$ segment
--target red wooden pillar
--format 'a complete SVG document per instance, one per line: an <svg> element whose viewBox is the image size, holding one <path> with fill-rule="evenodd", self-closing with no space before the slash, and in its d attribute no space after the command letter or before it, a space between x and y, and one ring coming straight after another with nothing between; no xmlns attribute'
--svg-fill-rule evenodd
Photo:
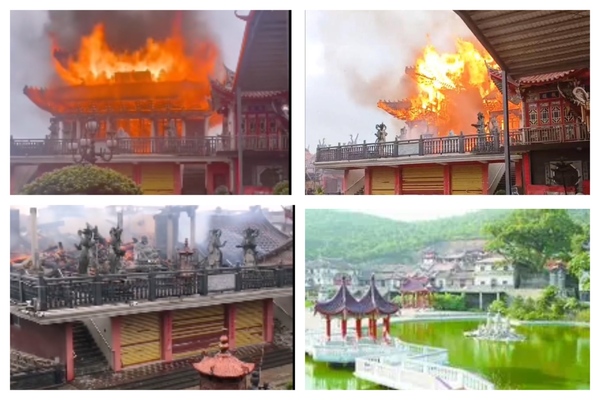
<svg viewBox="0 0 600 400"><path fill-rule="evenodd" d="M449 164L445 164L443 169L444 179L444 195L450 195L452 194L451 181L451 167Z"/></svg>
<svg viewBox="0 0 600 400"><path fill-rule="evenodd" d="M395 194L398 195L402 195L402 167L398 166L395 172Z"/></svg>
<svg viewBox="0 0 600 400"><path fill-rule="evenodd" d="M111 318L111 332L112 338L113 360L113 369L116 373L122 370L121 353L121 329L122 317L117 316Z"/></svg>
<svg viewBox="0 0 600 400"><path fill-rule="evenodd" d="M345 169L344 172L344 174L342 182L342 195L345 195L349 185L348 184L349 175L350 169Z"/></svg>
<svg viewBox="0 0 600 400"><path fill-rule="evenodd" d="M172 341L173 315L173 311L165 311L161 313L161 321L162 325L161 330L161 357L163 361L169 362L173 360L172 345Z"/></svg>
<svg viewBox="0 0 600 400"><path fill-rule="evenodd" d="M327 315L326 318L326 333L327 341L329 341L331 337L331 320L329 315Z"/></svg>
<svg viewBox="0 0 600 400"><path fill-rule="evenodd" d="M226 324L227 334L229 338L229 346L231 350L235 350L236 328L236 323L235 325L237 311L235 304L227 304L226 307Z"/></svg>
<svg viewBox="0 0 600 400"><path fill-rule="evenodd" d="M67 382L73 381L75 377L74 364L74 351L73 334L73 330L72 323L68 322L65 325L65 350L66 378Z"/></svg>
<svg viewBox="0 0 600 400"><path fill-rule="evenodd" d="M142 183L142 166L138 163L133 165L133 180L134 180L136 184L141 185Z"/></svg>
<svg viewBox="0 0 600 400"><path fill-rule="evenodd" d="M489 164L487 163L483 163L482 165L481 163L482 173L482 194L487 196L488 192L489 182L488 183L489 168Z"/></svg>
<svg viewBox="0 0 600 400"><path fill-rule="evenodd" d="M273 305L274 307L273 299L265 299L263 302L263 313L264 321L263 325L264 329L264 341L267 343L273 343L274 325L274 312Z"/></svg>
<svg viewBox="0 0 600 400"><path fill-rule="evenodd" d="M390 316L388 315L384 318L384 322L385 332L387 332L387 334L390 334Z"/></svg>
<svg viewBox="0 0 600 400"><path fill-rule="evenodd" d="M367 195L371 195L372 193L372 185L371 187L372 179L372 171L373 170L366 166L365 171L365 185L364 194Z"/></svg>
<svg viewBox="0 0 600 400"><path fill-rule="evenodd" d="M524 195L528 194L529 188L531 185L531 164L530 155L529 153L525 153L524 152L522 162L523 160L523 172L522 170L523 176L523 183Z"/></svg>
<svg viewBox="0 0 600 400"><path fill-rule="evenodd" d="M357 339L360 339L362 335L361 318L356 318L356 333Z"/></svg>
<svg viewBox="0 0 600 400"><path fill-rule="evenodd" d="M213 168L211 165L211 163L207 163L206 166L206 172L205 170L206 176L206 193L210 195L215 193L214 192L214 173Z"/></svg>
<svg viewBox="0 0 600 400"><path fill-rule="evenodd" d="M344 338L346 338L347 332L347 319L345 318L343 318L341 322L342 336Z"/></svg>
<svg viewBox="0 0 600 400"><path fill-rule="evenodd" d="M179 195L181 194L182 186L182 176L181 171L182 165L178 163L174 163L174 192L173 194Z"/></svg>

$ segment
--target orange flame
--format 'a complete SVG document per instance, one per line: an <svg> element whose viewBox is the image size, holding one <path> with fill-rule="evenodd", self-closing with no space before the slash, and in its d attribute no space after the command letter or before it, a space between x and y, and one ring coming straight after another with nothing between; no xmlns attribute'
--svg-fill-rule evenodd
<svg viewBox="0 0 600 400"><path fill-rule="evenodd" d="M401 120L414 123L423 122L438 129L438 134L445 135L452 129L456 134L463 130L465 134L474 133L471 124L476 122L477 112L486 112L486 99L500 93L490 79L486 63L491 66L495 66L493 59L483 50L479 50L475 44L466 40L456 39L456 53L439 53L432 44L425 47L416 62L414 69L410 68L410 73L414 79L414 83L411 89L411 95L403 102L393 106L380 102L378 106Z"/></svg>
<svg viewBox="0 0 600 400"><path fill-rule="evenodd" d="M217 47L211 43L202 43L197 46L192 56L188 56L185 51L186 44L182 36L175 31L173 36L163 41L158 41L148 38L145 47L133 52L125 52L119 53L111 49L106 41L104 28L103 24L97 24L91 34L81 39L80 48L75 58L71 56L65 61L53 58L56 71L63 81L71 85L89 85L113 83L117 74L145 71L149 72L153 81L178 81L187 80L208 83L208 78L213 73L218 57ZM53 51L57 49L55 45Z"/></svg>

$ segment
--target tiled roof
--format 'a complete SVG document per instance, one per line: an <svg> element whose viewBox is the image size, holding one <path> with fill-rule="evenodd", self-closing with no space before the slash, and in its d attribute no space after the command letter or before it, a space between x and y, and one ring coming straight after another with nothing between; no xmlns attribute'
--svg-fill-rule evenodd
<svg viewBox="0 0 600 400"><path fill-rule="evenodd" d="M374 274L371 278L371 283L368 291L363 298L357 301L355 297L354 298L347 288L345 277L342 281L342 285L334 297L330 300L323 302L318 302L315 306L315 313L320 313L326 315L338 315L342 314L353 315L364 315L376 313L382 315L388 315L396 313L400 308L394 303L389 302L385 300L376 287L375 284Z"/></svg>
<svg viewBox="0 0 600 400"><path fill-rule="evenodd" d="M206 356L200 362L193 364L193 367L202 374L222 378L241 378L251 373L255 369L255 364L251 363L246 363L241 361L230 353L229 352L228 338L225 336L221 336L220 353L212 357Z"/></svg>
<svg viewBox="0 0 600 400"><path fill-rule="evenodd" d="M576 70L569 70L560 72L543 74L524 77L519 79L519 83L524 84L529 84L544 83L551 82L556 80L567 76Z"/></svg>

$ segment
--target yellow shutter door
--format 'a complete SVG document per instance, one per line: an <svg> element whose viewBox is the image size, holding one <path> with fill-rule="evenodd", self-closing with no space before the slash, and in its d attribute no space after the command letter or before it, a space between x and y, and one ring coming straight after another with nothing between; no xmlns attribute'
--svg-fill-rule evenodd
<svg viewBox="0 0 600 400"><path fill-rule="evenodd" d="M444 194L444 170L443 166L412 166L410 167L403 167L401 172L402 178L402 194Z"/></svg>
<svg viewBox="0 0 600 400"><path fill-rule="evenodd" d="M374 195L394 195L395 193L396 169L388 167L374 167L371 172L371 177L372 181L371 192Z"/></svg>
<svg viewBox="0 0 600 400"><path fill-rule="evenodd" d="M121 361L124 367L161 360L160 331L160 318L158 313L130 315L122 317L121 340Z"/></svg>
<svg viewBox="0 0 600 400"><path fill-rule="evenodd" d="M236 336L235 343L237 348L264 343L263 324L263 301L252 301L254 302L236 303L236 319L235 323L236 329Z"/></svg>
<svg viewBox="0 0 600 400"><path fill-rule="evenodd" d="M481 165L455 165L451 167L451 186L453 195L479 195L483 194L483 169Z"/></svg>
<svg viewBox="0 0 600 400"><path fill-rule="evenodd" d="M179 359L186 358L201 354L204 351L217 350L220 336L224 334L225 321L223 304L215 306L183 310L173 310L172 345L173 359Z"/></svg>

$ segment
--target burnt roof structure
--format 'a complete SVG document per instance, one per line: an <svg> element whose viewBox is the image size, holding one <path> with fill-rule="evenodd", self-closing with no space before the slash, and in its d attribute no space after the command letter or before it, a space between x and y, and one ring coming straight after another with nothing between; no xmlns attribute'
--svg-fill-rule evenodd
<svg viewBox="0 0 600 400"><path fill-rule="evenodd" d="M260 231L256 241L256 251L259 259L267 258L270 255L276 253L293 241L291 237L280 230L269 221L260 207L252 207L250 210L242 213L229 213L217 210L209 217L209 230L213 230L217 229L221 230L221 241L228 243L221 250L223 254L223 261L233 266L243 262L243 253L237 246L243 241L244 235L243 231L249 228ZM200 251L201 255L206 256L207 241L200 246Z"/></svg>
<svg viewBox="0 0 600 400"><path fill-rule="evenodd" d="M370 286L366 294L359 301L349 292L346 282L345 275L342 280L342 284L334 297L328 301L322 302L318 302L315 306L315 313L331 316L343 314L345 316L383 315L389 315L394 314L399 311L399 306L384 299L375 285L375 277L374 273L371 277Z"/></svg>

